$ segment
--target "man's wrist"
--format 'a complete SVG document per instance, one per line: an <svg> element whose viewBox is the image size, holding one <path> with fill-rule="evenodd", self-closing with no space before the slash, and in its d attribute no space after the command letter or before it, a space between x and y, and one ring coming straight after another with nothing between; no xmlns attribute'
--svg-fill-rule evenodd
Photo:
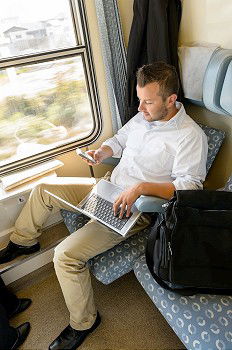
<svg viewBox="0 0 232 350"><path fill-rule="evenodd" d="M112 156L113 155L113 151L110 146L104 145L102 145L99 149L104 155L104 159Z"/></svg>
<svg viewBox="0 0 232 350"><path fill-rule="evenodd" d="M136 192L138 195L139 196L143 195L148 196L153 196L166 199L170 200L169 199L173 196L175 189L175 187L172 182L168 183L154 183L146 182L142 182L138 184L137 184L135 188Z"/></svg>
<svg viewBox="0 0 232 350"><path fill-rule="evenodd" d="M137 183L139 184L135 185L135 189L136 193L138 196L138 197L144 194L144 184L146 183L140 182L142 183Z"/></svg>

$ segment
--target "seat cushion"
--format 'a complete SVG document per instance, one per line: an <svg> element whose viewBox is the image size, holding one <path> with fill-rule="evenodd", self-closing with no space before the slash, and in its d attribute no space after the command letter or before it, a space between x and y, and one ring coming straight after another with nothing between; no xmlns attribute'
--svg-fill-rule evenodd
<svg viewBox="0 0 232 350"><path fill-rule="evenodd" d="M225 191L232 191L232 174L226 183L224 188L222 189Z"/></svg>
<svg viewBox="0 0 232 350"><path fill-rule="evenodd" d="M144 253L147 239L149 233L150 227L147 228L123 241L114 247L103 253L98 255L92 259L88 262L91 270L95 277L104 284L109 284L118 278L125 274L129 272L133 269L134 262L140 255ZM62 208L61 214L68 229L71 234L86 224L89 220L89 218L82 214L80 214L63 209Z"/></svg>
<svg viewBox="0 0 232 350"><path fill-rule="evenodd" d="M69 232L72 233L86 224L90 219L90 218L82 214L64 209L61 209L60 212L66 226Z"/></svg>
<svg viewBox="0 0 232 350"><path fill-rule="evenodd" d="M139 256L144 253L149 232L150 228L149 227L123 241L114 247L101 254L100 254L93 258L89 262L90 268L95 277L104 284L109 284L120 277L129 272L133 270L134 263Z"/></svg>
<svg viewBox="0 0 232 350"><path fill-rule="evenodd" d="M145 255L143 255L135 262L134 269L135 275L144 289L158 309L162 314L177 335L184 344L187 349L204 350L215 350L217 349L232 350L232 296L206 295L199 294L191 296L181 296L173 292L165 290L154 281L149 271L145 261Z"/></svg>

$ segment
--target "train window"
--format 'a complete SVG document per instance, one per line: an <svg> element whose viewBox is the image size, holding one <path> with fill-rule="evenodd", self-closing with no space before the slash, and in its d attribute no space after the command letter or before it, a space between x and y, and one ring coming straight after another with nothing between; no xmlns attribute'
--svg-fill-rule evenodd
<svg viewBox="0 0 232 350"><path fill-rule="evenodd" d="M81 145L86 145L96 139L99 134L101 127L100 110L88 31L84 0L8 0L1 3L0 22L0 174L4 173L46 160L56 155L73 149Z"/></svg>

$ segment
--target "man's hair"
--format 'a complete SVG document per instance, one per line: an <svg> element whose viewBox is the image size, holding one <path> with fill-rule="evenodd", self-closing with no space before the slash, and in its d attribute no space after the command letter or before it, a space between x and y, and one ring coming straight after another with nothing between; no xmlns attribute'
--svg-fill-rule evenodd
<svg viewBox="0 0 232 350"><path fill-rule="evenodd" d="M178 95L179 87L179 81L177 73L175 67L159 60L158 62L154 62L150 64L145 65L138 69L137 74L137 83L139 87L143 87L150 83L157 83L159 86L159 94L165 102L167 97L173 94Z"/></svg>

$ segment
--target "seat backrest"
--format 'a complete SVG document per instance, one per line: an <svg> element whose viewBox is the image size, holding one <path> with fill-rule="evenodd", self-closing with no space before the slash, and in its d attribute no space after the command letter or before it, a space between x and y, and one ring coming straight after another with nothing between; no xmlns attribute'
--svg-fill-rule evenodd
<svg viewBox="0 0 232 350"><path fill-rule="evenodd" d="M225 132L221 130L210 127L199 123L199 126L202 128L206 135L208 140L208 151L206 167L206 171L208 174L209 169L210 169L217 154L220 148L225 137Z"/></svg>

